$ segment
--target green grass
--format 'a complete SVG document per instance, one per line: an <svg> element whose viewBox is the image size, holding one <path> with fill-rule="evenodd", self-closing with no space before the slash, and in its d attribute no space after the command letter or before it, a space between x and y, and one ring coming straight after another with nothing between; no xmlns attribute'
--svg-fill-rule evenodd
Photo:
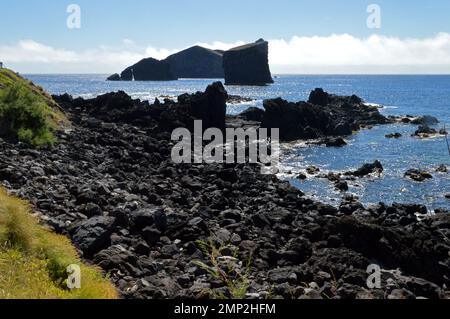
<svg viewBox="0 0 450 319"><path fill-rule="evenodd" d="M98 268L84 264L80 259L75 249L67 238L53 233L38 224L37 218L31 215L29 205L23 201L8 195L4 189L0 187L0 299L114 299L118 297L116 290L108 280L102 276L101 272ZM69 265L79 265L81 272L81 288L71 290L67 288L68 274L66 270Z"/></svg>
<svg viewBox="0 0 450 319"><path fill-rule="evenodd" d="M0 136L23 142L35 147L39 147L45 145L52 145L55 141L53 132L61 127L69 123L64 114L56 103L41 87L37 86L10 70L6 69L0 69Z"/></svg>

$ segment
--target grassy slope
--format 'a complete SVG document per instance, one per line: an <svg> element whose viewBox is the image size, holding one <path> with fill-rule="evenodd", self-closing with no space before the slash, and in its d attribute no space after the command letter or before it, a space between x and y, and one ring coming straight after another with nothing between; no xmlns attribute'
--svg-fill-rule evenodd
<svg viewBox="0 0 450 319"><path fill-rule="evenodd" d="M50 94L46 92L39 86L38 86L9 69L4 68L0 70L0 88L9 86L15 83L19 83L22 84L40 100L44 102L49 108L49 114L52 122L55 126L68 125L69 121L68 120L57 103L53 99Z"/></svg>
<svg viewBox="0 0 450 319"><path fill-rule="evenodd" d="M108 280L102 277L101 272L97 268L83 264L77 254L75 249L67 238L55 234L39 225L37 219L30 214L30 210L27 203L16 198L9 196L4 189L0 187L0 299L110 299L117 298L117 292ZM67 274L66 267L73 264L79 265L81 269L81 289L67 290L66 285Z"/></svg>
<svg viewBox="0 0 450 319"><path fill-rule="evenodd" d="M0 69L0 134L5 137L16 139L29 144L35 147L39 147L46 144L53 144L54 141L53 132L61 128L69 126L70 123L57 103L53 100L51 96L40 87L28 80L8 69Z"/></svg>

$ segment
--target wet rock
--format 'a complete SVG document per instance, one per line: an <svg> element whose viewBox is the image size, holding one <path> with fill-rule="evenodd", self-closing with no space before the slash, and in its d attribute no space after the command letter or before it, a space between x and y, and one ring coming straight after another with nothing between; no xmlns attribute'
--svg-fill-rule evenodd
<svg viewBox="0 0 450 319"><path fill-rule="evenodd" d="M320 172L320 169L314 166L309 166L306 170L308 174L313 175L314 175Z"/></svg>
<svg viewBox="0 0 450 319"><path fill-rule="evenodd" d="M439 166L436 170L436 172L443 173L447 173L448 171L448 169L446 165L443 164Z"/></svg>
<svg viewBox="0 0 450 319"><path fill-rule="evenodd" d="M347 145L347 143L343 138L339 138L339 137L337 138L329 138L325 143L327 147L342 147Z"/></svg>
<svg viewBox="0 0 450 319"><path fill-rule="evenodd" d="M280 98L267 100L263 102L265 112L261 127L270 129L275 128L280 129L280 139L283 141L292 141L302 139L317 139L329 136L334 137L351 135L355 131L359 130L361 127L378 124L385 124L391 121L379 113L378 109L364 104L361 99L355 96L338 96L315 90L312 94L313 99L317 99L318 103L324 104L324 101L319 101L321 96L327 96L328 101L326 105L318 105L305 102L291 103ZM342 144L342 140L336 140L337 144Z"/></svg>
<svg viewBox="0 0 450 319"><path fill-rule="evenodd" d="M347 182L345 181L340 181L336 182L334 186L335 186L335 188L341 191L345 191L344 192L349 190L349 186Z"/></svg>
<svg viewBox="0 0 450 319"><path fill-rule="evenodd" d="M411 124L418 125L425 125L423 126L435 125L439 124L439 120L435 117L427 115L425 115L423 116L418 118L411 121Z"/></svg>
<svg viewBox="0 0 450 319"><path fill-rule="evenodd" d="M381 174L384 170L382 164L378 160L371 164L365 164L360 168L357 170L353 172L347 172L346 175L352 175L358 177L362 177L375 173Z"/></svg>
<svg viewBox="0 0 450 319"><path fill-rule="evenodd" d="M430 173L417 169L410 169L405 173L405 177L407 177L415 181L420 182L424 182L425 180L432 179L433 177Z"/></svg>
<svg viewBox="0 0 450 319"><path fill-rule="evenodd" d="M389 139L397 139L402 137L402 134L398 133L390 133L392 134L387 134L385 137Z"/></svg>

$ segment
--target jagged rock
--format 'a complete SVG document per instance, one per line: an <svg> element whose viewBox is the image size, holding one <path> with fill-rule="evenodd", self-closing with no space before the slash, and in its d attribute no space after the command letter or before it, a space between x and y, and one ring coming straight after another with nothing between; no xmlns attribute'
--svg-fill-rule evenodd
<svg viewBox="0 0 450 319"><path fill-rule="evenodd" d="M426 126L435 125L439 124L439 120L435 117L427 115L420 117L411 121L410 123L416 125L422 125Z"/></svg>
<svg viewBox="0 0 450 319"><path fill-rule="evenodd" d="M379 174L383 172L383 166L378 160L371 164L365 164L360 168L357 170L353 172L348 172L344 175L350 175L358 177L362 177L366 176L370 174L377 173Z"/></svg>
<svg viewBox="0 0 450 319"><path fill-rule="evenodd" d="M198 94L190 96L186 95L179 97L178 102L190 104L190 111L193 116L203 120L203 129L205 130L209 128L218 128L224 131L225 127L226 103L228 95L221 82L216 82L208 86L204 94Z"/></svg>
<svg viewBox="0 0 450 319"><path fill-rule="evenodd" d="M207 49L199 46L192 47L167 57L164 61L169 64L172 72L177 78L224 78L223 63L223 59L221 54L213 50Z"/></svg>
<svg viewBox="0 0 450 319"><path fill-rule="evenodd" d="M341 191L347 191L349 190L349 186L347 182L345 181L339 181L335 183L335 188Z"/></svg>
<svg viewBox="0 0 450 319"><path fill-rule="evenodd" d="M320 169L314 166L308 166L306 170L308 174L313 175L314 175L320 172Z"/></svg>
<svg viewBox="0 0 450 319"><path fill-rule="evenodd" d="M358 130L363 126L378 124L385 124L391 122L387 118L380 114L377 108L371 106L365 105L359 97L355 96L338 96L329 94L320 89L316 89L312 94L311 98L314 102L324 104L319 105L303 102L294 103L286 101L280 98L275 99L265 100L263 104L265 111L261 127L268 128L278 128L280 131L280 139L283 141L292 141L300 139L313 139L322 138L328 136L342 136L351 135L354 131ZM338 140L342 145L342 140Z"/></svg>
<svg viewBox="0 0 450 319"><path fill-rule="evenodd" d="M121 80L124 81L166 81L177 80L176 75L172 73L170 66L167 62L158 60L151 58L146 58L131 66L125 69L121 74Z"/></svg>
<svg viewBox="0 0 450 319"><path fill-rule="evenodd" d="M441 164L436 170L436 172L445 173L449 172L448 171L448 169L446 165L445 164Z"/></svg>
<svg viewBox="0 0 450 319"><path fill-rule="evenodd" d="M260 86L273 83L268 60L268 42L261 39L256 42L231 49L225 52L223 56L223 64L225 75L225 85L258 85Z"/></svg>
<svg viewBox="0 0 450 319"><path fill-rule="evenodd" d="M325 91L321 88L316 88L315 90L311 92L309 97L308 102L315 105L324 106L328 105L329 101L329 96L327 92L323 92Z"/></svg>

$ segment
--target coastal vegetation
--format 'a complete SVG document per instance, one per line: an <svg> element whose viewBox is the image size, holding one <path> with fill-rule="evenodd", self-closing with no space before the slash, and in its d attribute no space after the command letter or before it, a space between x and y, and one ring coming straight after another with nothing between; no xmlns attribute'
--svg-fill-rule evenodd
<svg viewBox="0 0 450 319"><path fill-rule="evenodd" d="M15 141L20 141L35 147L40 147L46 145L51 145L55 142L54 131L58 129L63 125L67 125L68 121L56 102L41 88L8 69L0 69L0 136Z"/></svg>
<svg viewBox="0 0 450 319"><path fill-rule="evenodd" d="M53 233L38 224L37 218L31 215L29 206L26 202L8 195L4 189L0 187L0 299L109 299L118 297L116 291L107 279L103 278L99 269L82 263L75 249L67 238ZM69 265L79 265L81 272L81 289L68 290L67 281L69 274L65 271Z"/></svg>

